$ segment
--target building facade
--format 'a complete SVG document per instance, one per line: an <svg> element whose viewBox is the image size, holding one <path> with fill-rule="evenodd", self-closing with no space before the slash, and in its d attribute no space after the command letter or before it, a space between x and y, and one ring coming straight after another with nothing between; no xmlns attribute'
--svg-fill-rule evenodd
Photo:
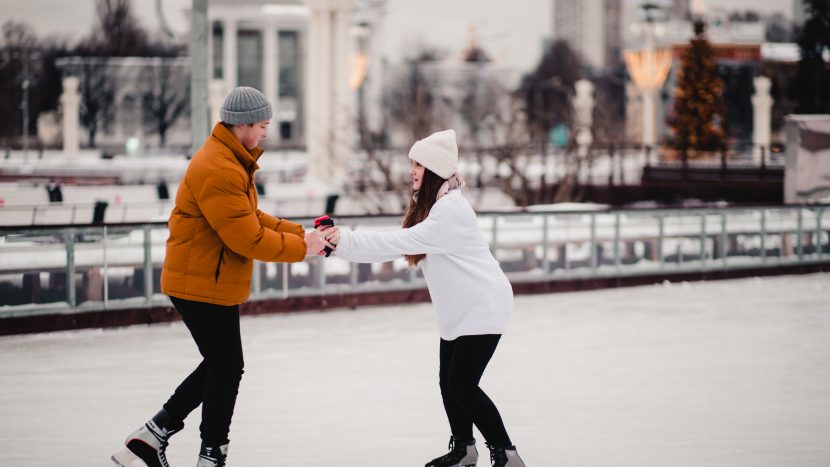
<svg viewBox="0 0 830 467"><path fill-rule="evenodd" d="M235 86L251 86L261 90L276 107L268 139L274 144L302 144L305 134L304 119L306 108L305 61L308 36L309 8L301 1L246 0L242 2L230 0L210 0L208 11L209 31L209 53L210 99L211 115L218 120L218 109L225 94Z"/></svg>
<svg viewBox="0 0 830 467"><path fill-rule="evenodd" d="M581 57L587 65L595 69L613 68L621 63L621 50L622 40L621 21L622 7L621 0L584 0L580 1L566 0L553 0L553 39L567 41L570 45Z"/></svg>

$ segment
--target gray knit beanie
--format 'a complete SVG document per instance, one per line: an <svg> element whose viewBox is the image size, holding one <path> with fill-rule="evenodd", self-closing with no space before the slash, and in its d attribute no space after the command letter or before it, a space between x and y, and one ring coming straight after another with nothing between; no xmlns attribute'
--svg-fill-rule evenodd
<svg viewBox="0 0 830 467"><path fill-rule="evenodd" d="M252 87L240 86L232 90L225 99L220 109L220 118L222 122L234 125L245 124L249 124L272 119L272 107L263 93Z"/></svg>

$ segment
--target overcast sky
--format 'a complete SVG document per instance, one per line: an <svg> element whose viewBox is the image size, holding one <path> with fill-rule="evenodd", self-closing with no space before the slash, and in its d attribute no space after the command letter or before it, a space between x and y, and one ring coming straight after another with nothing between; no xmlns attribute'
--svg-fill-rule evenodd
<svg viewBox="0 0 830 467"><path fill-rule="evenodd" d="M552 15L551 0L387 0L383 55L396 61L407 50L420 43L445 49L454 55L464 48L468 41L470 26L476 27L481 44L497 61L524 69L530 68L539 58L544 39L551 34ZM94 21L94 0L0 0L0 22L12 19L25 21L32 25L40 36L59 35L76 39L88 33ZM751 9L765 13L777 11L791 17L793 0L706 0L710 9L744 10ZM188 20L187 13L192 0L161 0L165 17L173 29L182 33L186 32ZM139 19L148 30L157 30L159 24L155 9L156 0L134 0L133 6ZM623 0L634 6L642 0Z"/></svg>

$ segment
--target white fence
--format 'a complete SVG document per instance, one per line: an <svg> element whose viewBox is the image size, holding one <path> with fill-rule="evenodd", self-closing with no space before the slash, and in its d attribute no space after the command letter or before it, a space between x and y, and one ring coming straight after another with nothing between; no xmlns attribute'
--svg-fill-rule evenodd
<svg viewBox="0 0 830 467"><path fill-rule="evenodd" d="M708 209L560 211L479 214L481 228L511 282L601 277L616 277L769 267L830 262L830 205L805 205ZM144 224L108 224L93 227L31 228L6 227L0 234L0 317L67 311L150 306L167 302L158 285L168 232L164 223ZM425 287L419 270L409 269L402 258L385 264L357 265L334 257L326 259L314 258L295 264L255 263L251 299L410 289ZM337 220L341 227L359 229L396 229L401 218L386 216L372 217L343 217ZM301 219L307 226L312 220Z"/></svg>

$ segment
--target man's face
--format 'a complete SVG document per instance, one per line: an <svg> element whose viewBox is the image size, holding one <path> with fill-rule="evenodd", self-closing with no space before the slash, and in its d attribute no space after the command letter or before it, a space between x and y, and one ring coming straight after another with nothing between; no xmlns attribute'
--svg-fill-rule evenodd
<svg viewBox="0 0 830 467"><path fill-rule="evenodd" d="M266 138L268 126L269 126L271 120L266 120L251 124L238 125L237 128L239 129L238 136L245 148L252 149L260 145L260 143Z"/></svg>

